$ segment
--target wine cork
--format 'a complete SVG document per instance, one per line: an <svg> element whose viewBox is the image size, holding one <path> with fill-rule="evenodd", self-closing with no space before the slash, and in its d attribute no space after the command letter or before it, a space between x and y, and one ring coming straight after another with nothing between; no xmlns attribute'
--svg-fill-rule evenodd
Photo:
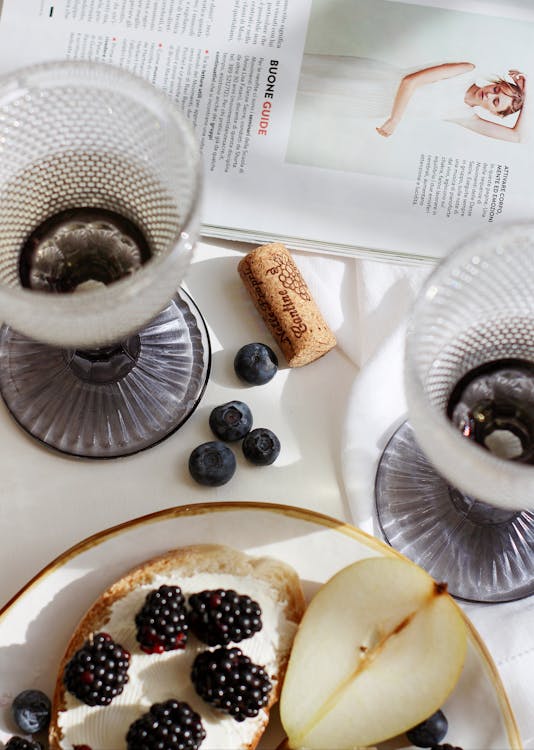
<svg viewBox="0 0 534 750"><path fill-rule="evenodd" d="M257 248L242 259L238 266L239 273L265 323L280 347L290 367L297 367L305 365L321 357L336 345L336 340L313 299L309 289L293 259L284 245L280 243L271 243Z"/></svg>

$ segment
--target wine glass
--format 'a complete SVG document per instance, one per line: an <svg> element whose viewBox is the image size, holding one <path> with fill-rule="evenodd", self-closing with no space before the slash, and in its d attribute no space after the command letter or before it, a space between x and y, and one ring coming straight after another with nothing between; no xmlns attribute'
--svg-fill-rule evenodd
<svg viewBox="0 0 534 750"><path fill-rule="evenodd" d="M176 430L197 406L205 388L210 366L209 338L202 316L191 298L179 287L188 266L199 229L201 166L198 144L191 126L170 98L134 75L106 64L66 61L27 67L0 78L0 320L0 391L10 413L32 436L65 453L101 459L133 453L153 445Z"/></svg>
<svg viewBox="0 0 534 750"><path fill-rule="evenodd" d="M409 418L391 438L380 461L376 478L376 500L379 523L388 542L429 571L437 580L446 581L452 594L467 600L493 602L514 600L534 593L534 457L534 223L497 226L465 243L442 261L428 279L415 304L407 330L405 350L405 387Z"/></svg>

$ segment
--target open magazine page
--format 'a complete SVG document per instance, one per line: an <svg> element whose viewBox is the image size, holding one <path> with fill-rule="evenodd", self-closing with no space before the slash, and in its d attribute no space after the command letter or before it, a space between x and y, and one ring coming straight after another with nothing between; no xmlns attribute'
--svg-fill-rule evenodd
<svg viewBox="0 0 534 750"><path fill-rule="evenodd" d="M534 202L529 180L534 166L533 122L534 74L534 5L528 0L427 0L419 2L394 0L150 0L4 0L0 29L0 73L33 62L62 58L100 60L127 68L152 82L176 100L194 125L201 144L205 168L204 234L263 242L270 239L284 240L289 246L355 254L371 252L394 257L439 258L464 237L487 225L532 217Z"/></svg>

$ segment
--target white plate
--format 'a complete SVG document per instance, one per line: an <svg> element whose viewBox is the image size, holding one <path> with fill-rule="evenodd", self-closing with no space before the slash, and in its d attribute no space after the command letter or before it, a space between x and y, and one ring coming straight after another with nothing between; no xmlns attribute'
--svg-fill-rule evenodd
<svg viewBox="0 0 534 750"><path fill-rule="evenodd" d="M349 525L310 511L278 505L247 503L217 503L177 507L133 520L90 537L64 553L36 576L0 611L0 740L4 741L16 730L10 720L8 707L13 696L27 687L40 688L51 696L58 662L72 630L82 615L103 589L135 565L155 555L185 544L208 542L229 544L252 554L271 555L284 560L295 568L302 579L306 595L311 596L323 582L341 568L363 557L398 554L374 538ZM502 684L490 656L472 625L466 620L469 631L468 657L460 680L444 708L450 723L446 741L468 750L519 750L521 746L518 729ZM264 750L275 749L283 737L277 720L275 716L260 746ZM397 740L387 744L391 748L408 747L408 743Z"/></svg>

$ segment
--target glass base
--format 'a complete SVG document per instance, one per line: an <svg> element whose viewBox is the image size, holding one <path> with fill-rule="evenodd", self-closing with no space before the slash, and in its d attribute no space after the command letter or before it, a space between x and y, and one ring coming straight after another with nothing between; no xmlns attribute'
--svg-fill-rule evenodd
<svg viewBox="0 0 534 750"><path fill-rule="evenodd" d="M208 331L201 314L191 298L181 289L162 312L142 330L114 346L90 351L66 350L34 341L5 326L0 329L0 392L9 410L21 426L34 437L49 446L67 454L91 458L112 458L136 453L161 441L180 427L198 406L209 377L211 354Z"/></svg>
<svg viewBox="0 0 534 750"><path fill-rule="evenodd" d="M416 443L413 430L408 422L404 422L390 439L379 462L375 486L375 496L378 519L385 538L390 545L428 571L433 578L447 583L449 592L456 597L477 602L500 602L516 600L534 594L534 513L526 511L513 511L497 508L467 496L451 486L434 469Z"/></svg>

